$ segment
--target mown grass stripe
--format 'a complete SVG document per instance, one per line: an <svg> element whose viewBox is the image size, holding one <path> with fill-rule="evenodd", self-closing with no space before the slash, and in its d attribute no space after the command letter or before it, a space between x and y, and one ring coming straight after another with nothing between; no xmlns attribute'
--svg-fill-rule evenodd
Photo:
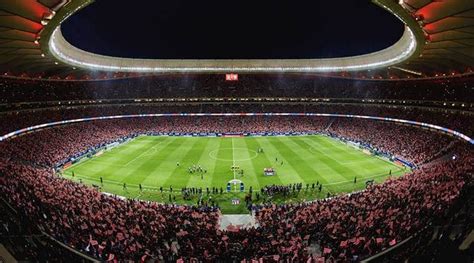
<svg viewBox="0 0 474 263"><path fill-rule="evenodd" d="M80 174L86 173L87 174L93 174L98 178L102 177L103 179L110 180L111 177L116 181L121 181L121 178L123 178L129 169L124 167L124 159L127 160L131 157L128 156L135 156L135 151L129 151L131 145L135 144L135 139L124 144L120 145L113 149L98 157L95 157L89 160L83 162L88 164L81 165L80 169L76 169L79 171L84 171ZM156 138L155 142L164 140L162 138ZM70 171L74 171L78 166L70 168ZM113 158L108 157L113 155Z"/></svg>
<svg viewBox="0 0 474 263"><path fill-rule="evenodd" d="M296 137L291 141L295 144L299 146L301 150L300 154L303 156L308 156L308 159L313 159L310 165L320 177L320 182L325 183L336 181L346 180L348 179L341 173L349 171L347 170L340 170L341 165L337 162L332 159L325 158L325 155L321 154L322 151L316 153L314 148L318 148L320 140L314 140L314 137Z"/></svg>
<svg viewBox="0 0 474 263"><path fill-rule="evenodd" d="M213 187L212 180L215 170L216 160L211 158L210 155L212 151L217 151L219 149L220 141L215 138L209 138L199 159L197 163L202 165L207 171L203 176L203 180L199 175L191 176L187 184L187 187L194 187L198 188L200 187L205 188L209 186ZM186 170L187 172L187 167L184 167Z"/></svg>
<svg viewBox="0 0 474 263"><path fill-rule="evenodd" d="M252 159L251 162L253 170L253 176L257 177L258 183L258 187L254 185L254 190L258 190L258 189L268 185L281 185L283 184L278 174L275 176L264 176L263 173L264 168L269 168L273 166L272 162L268 159L268 155L264 152L265 153L258 153L256 158ZM246 138L244 141L247 148L248 148L249 154L252 154L259 149L263 147L256 138ZM249 175L245 175L248 177Z"/></svg>
<svg viewBox="0 0 474 263"><path fill-rule="evenodd" d="M314 156L314 154L308 150L308 147L299 145L296 140L302 138L306 138L306 136L300 136L296 137L288 137L287 139L279 138L279 139L286 147L292 151L291 155L297 155L305 165L307 170L311 171L301 175L301 177L312 184L318 182L324 184L331 180L326 179L331 178L334 171L329 167L321 164L320 160ZM307 138L313 138L312 136Z"/></svg>
<svg viewBox="0 0 474 263"><path fill-rule="evenodd" d="M115 171L113 175L114 178L123 183L123 182L131 184L138 184L142 183L143 179L149 175L150 171L148 164L157 160L152 157L164 155L169 149L169 145L174 142L172 138L167 138L164 140L160 137L153 137L154 141L147 141L148 148L139 153L140 157L136 159L129 165L123 165L123 167ZM123 155L127 156L127 160L128 160L125 164L129 163L128 153L124 152ZM106 179L110 179L111 175L105 177ZM159 145L159 148L155 148Z"/></svg>
<svg viewBox="0 0 474 263"><path fill-rule="evenodd" d="M163 137L146 136L137 138L106 152L102 155L76 165L64 172L69 176L74 169L76 175L74 181L83 178L84 182L97 184L101 175L104 179L104 190L126 196L143 198L150 200L168 201L168 192L162 195L156 189L163 185L166 191L169 186L164 184L172 184L175 191L183 187L211 187L224 188L229 180L233 179L231 168L234 159L245 172L244 177L238 178L245 182L247 191L251 184L256 190L261 186L272 184L309 183L320 181L324 185L322 197L327 189L332 192L347 192L364 188L365 179L376 178L377 183L384 180L391 168L394 175L404 174L403 170L393 164L365 154L338 141L324 136L277 137L214 138ZM193 163L200 164L209 171L202 180L199 175L187 177L187 167ZM262 176L264 167L276 168L277 176L271 177ZM215 196L227 205L229 198L238 197L236 193ZM137 188L140 181L144 187L154 187L155 190L149 189L141 193ZM261 146L265 152L252 159L254 153ZM360 172L357 184L353 184L354 172ZM135 188L131 187L124 191L122 187L122 181ZM158 150L147 151L160 141ZM137 159L125 167L121 166L134 158ZM340 166L346 169L337 171L334 167ZM175 164L178 160L181 164L179 169Z"/></svg>
<svg viewBox="0 0 474 263"><path fill-rule="evenodd" d="M260 187L259 181L253 167L251 160L256 154L256 152L248 149L245 142L246 138L233 138L233 148L234 146L233 154L234 164L244 171L244 175L242 177L237 170L235 173L235 178L242 181L247 189L251 184L255 189Z"/></svg>
<svg viewBox="0 0 474 263"><path fill-rule="evenodd" d="M353 148L343 143L331 138L328 138L322 143L326 145L331 145L337 148L343 149L350 155L355 156L352 159L346 156L343 161L353 161L344 163L349 167L351 167L354 171L359 172L358 176L362 177L368 176L372 176L374 173L379 174L385 171L388 173L388 170L393 167L397 167L394 164L370 155L365 154L361 150Z"/></svg>
<svg viewBox="0 0 474 263"><path fill-rule="evenodd" d="M218 138L219 142L220 142L218 150L216 154L215 153L215 158L217 158L215 166L215 173L212 179L212 185L217 187L226 186L227 182L233 179L233 174L231 170L232 162L233 164L232 157L233 159L232 152L232 143L231 138Z"/></svg>
<svg viewBox="0 0 474 263"><path fill-rule="evenodd" d="M271 145L278 155L275 158L278 158L278 161L275 159L275 166L278 173L281 181L285 184L298 183L313 183L313 180L304 180L303 176L306 174L314 174L313 169L306 164L298 155L298 154L291 149L285 144L277 137L271 138L264 138L264 141L268 142L267 147ZM283 162L283 165L280 163Z"/></svg>
<svg viewBox="0 0 474 263"><path fill-rule="evenodd" d="M180 188L187 186L191 178L199 175L195 173L192 174L188 173L188 167L192 165L197 165L201 155L204 153L204 150L210 138L203 138L199 140L193 140L194 142L190 146L186 152L185 148L180 154L182 156L181 159L179 168L176 164L176 167L170 175L164 184L166 186L170 185L181 186Z"/></svg>
<svg viewBox="0 0 474 263"><path fill-rule="evenodd" d="M341 173L346 179L338 181L341 182L347 181L343 184L331 184L330 188L332 192L349 192L358 189L363 188L366 180L375 178L384 177L383 172L386 170L387 164L380 160L372 156L368 156L360 151L358 161L353 160L351 163L342 164L346 166L346 171L341 171ZM343 144L339 143L339 147L344 147L347 152L356 152L359 151ZM368 159L372 159L377 161L370 164L361 162L361 160L366 160ZM328 155L321 151L319 151L319 156L324 156L331 159ZM333 156L332 159L338 158L342 158L342 160L345 160L349 157L339 156L337 157ZM357 176L357 182L355 185L353 182L355 176ZM327 145L327 142L320 140L321 143ZM323 138L326 140L332 140L334 139L328 138ZM329 160L324 162L330 162Z"/></svg>
<svg viewBox="0 0 474 263"><path fill-rule="evenodd" d="M149 157L147 161L137 168L137 171L143 169L145 172L145 176L141 178L143 185L170 187L164 184L166 181L169 175L175 167L176 161L181 161L180 154L183 149L180 147L187 142L185 138L175 137L170 137L170 143L168 144L154 155Z"/></svg>
<svg viewBox="0 0 474 263"><path fill-rule="evenodd" d="M342 164L334 157L328 154L321 150L315 145L313 144L314 142L305 138L301 138L297 141L303 144L308 147L314 146L311 149L316 152L318 157L322 162L322 163L326 165L335 171L335 175L338 175L336 180L344 179L349 180L355 176L360 176L361 174L359 171L351 169L346 166ZM320 142L323 143L325 142Z"/></svg>

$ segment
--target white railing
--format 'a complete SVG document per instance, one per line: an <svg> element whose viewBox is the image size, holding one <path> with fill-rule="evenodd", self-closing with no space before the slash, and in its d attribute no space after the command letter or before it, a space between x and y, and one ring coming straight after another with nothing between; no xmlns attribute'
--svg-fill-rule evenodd
<svg viewBox="0 0 474 263"><path fill-rule="evenodd" d="M42 129L61 125L91 121L100 120L122 119L129 118L156 117L196 117L217 116L221 117L244 116L300 116L323 117L336 117L345 118L368 119L372 120L385 121L402 124L410 125L418 127L427 128L448 134L462 140L474 145L474 139L460 132L456 131L436 125L420 122L393 118L357 115L334 114L318 113L160 113L156 114L145 114L125 115L121 115L98 117L75 119L41 124L25 128L0 136L0 141L2 141L27 133Z"/></svg>

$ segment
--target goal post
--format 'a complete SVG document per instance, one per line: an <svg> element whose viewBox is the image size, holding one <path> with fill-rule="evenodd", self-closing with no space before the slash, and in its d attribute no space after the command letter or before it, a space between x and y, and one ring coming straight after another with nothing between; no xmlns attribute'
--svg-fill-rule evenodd
<svg viewBox="0 0 474 263"><path fill-rule="evenodd" d="M237 192L242 192L245 190L245 186L243 182L244 181L242 181L238 179L232 179L234 180L230 180L227 184L227 186L226 188L227 192L232 192L230 191Z"/></svg>

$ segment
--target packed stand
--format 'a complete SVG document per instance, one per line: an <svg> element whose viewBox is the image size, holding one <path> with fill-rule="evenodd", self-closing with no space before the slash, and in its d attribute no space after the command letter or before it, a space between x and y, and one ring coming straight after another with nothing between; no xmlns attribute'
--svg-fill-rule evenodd
<svg viewBox="0 0 474 263"><path fill-rule="evenodd" d="M0 104L37 101L90 100L154 98L213 97L295 97L338 98L381 99L402 99L473 102L472 93L473 76L433 80L389 81L358 80L311 76L291 75L282 77L281 75L245 75L240 77L238 82L226 82L222 74L210 75L192 75L178 78L174 76L155 76L97 81L58 81L0 78Z"/></svg>
<svg viewBox="0 0 474 263"><path fill-rule="evenodd" d="M198 132L213 133L227 132L232 133L257 132L270 132L276 130L280 132L318 132L323 130L328 124L329 119L323 118L302 117L297 119L289 117L175 117L162 117L151 118L141 118L110 120L74 124L59 128L42 130L27 136L23 136L11 141L1 143L0 156L13 158L19 160L31 160L37 165L50 167L57 163L64 161L72 157L83 155L92 148L97 147L120 140L125 137L131 137L139 134L156 133L194 133Z"/></svg>
<svg viewBox="0 0 474 263"><path fill-rule="evenodd" d="M100 105L78 106L56 106L52 108L29 110L18 110L0 113L0 135L27 127L50 122L89 117L96 117L116 115L164 113L237 113L244 112L279 113L319 113L342 114L365 115L381 117L390 117L418 121L438 125L464 133L469 136L474 134L474 114L468 111L446 110L441 109L398 106L332 103L310 103L306 102L292 103L273 102L233 103L202 102L198 104L192 103L147 103Z"/></svg>
<svg viewBox="0 0 474 263"><path fill-rule="evenodd" d="M430 161L430 158L449 145L452 140L450 137L443 135L434 133L428 130L424 130L410 126L395 125L382 122L375 122L370 120L352 119L338 119L329 128L328 132L338 137L373 146L377 151L392 154L405 160L409 160L414 164L419 165L426 161Z"/></svg>
<svg viewBox="0 0 474 263"><path fill-rule="evenodd" d="M0 195L20 213L34 222L44 231L70 246L103 260L152 260L171 261L196 259L206 261L250 260L279 261L306 261L311 258L321 260L355 261L365 258L396 244L414 233L447 210L457 198L467 181L472 180L474 156L471 148L465 144L456 147L457 158L426 165L399 179L391 179L382 184L368 187L365 191L303 204L253 206L260 227L243 230L222 231L217 228L218 209L211 207L195 207L168 205L132 200L126 200L100 193L97 189L73 182L54 175L52 166L76 154L105 143L141 133L156 132L263 132L268 131L291 132L324 132L329 126L331 134L363 141L365 136L369 144L420 163L435 151L449 144L449 140L432 132L414 132L411 127L359 120L347 123L339 120L334 122L327 118L297 117L178 117L172 118L134 119L88 122L44 130L0 143L1 154L0 163Z"/></svg>
<svg viewBox="0 0 474 263"><path fill-rule="evenodd" d="M325 259L332 258L337 261L347 262L360 260L395 245L427 225L432 219L443 215L457 198L467 181L472 181L474 159L471 150L460 157L457 161L450 161L419 169L410 174L397 179L389 180L382 184L373 186L361 192L307 204L259 207L255 207L261 227L273 229L274 240L280 240L288 236L294 237L300 244L304 240L318 245ZM286 249L277 252L277 254L292 253Z"/></svg>

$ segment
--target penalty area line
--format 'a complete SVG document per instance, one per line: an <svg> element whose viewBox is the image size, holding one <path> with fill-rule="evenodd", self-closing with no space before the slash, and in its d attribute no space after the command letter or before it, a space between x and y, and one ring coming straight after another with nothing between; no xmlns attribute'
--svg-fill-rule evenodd
<svg viewBox="0 0 474 263"><path fill-rule="evenodd" d="M138 155L136 157L129 161L125 164L124 163L123 167L126 167L133 162L137 160L141 157L145 155L151 150L156 150L155 146L156 147L163 141L159 140L158 143L154 144L153 146L149 148L145 151Z"/></svg>

